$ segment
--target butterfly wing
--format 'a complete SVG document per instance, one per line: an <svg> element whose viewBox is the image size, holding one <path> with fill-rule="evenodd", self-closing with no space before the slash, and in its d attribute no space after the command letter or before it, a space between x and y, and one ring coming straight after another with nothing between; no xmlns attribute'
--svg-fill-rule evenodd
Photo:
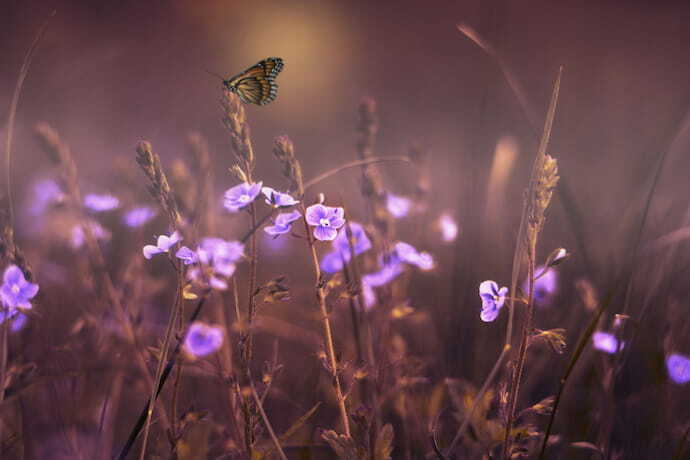
<svg viewBox="0 0 690 460"><path fill-rule="evenodd" d="M277 90L278 86L275 81L275 78L282 69L284 64L281 58L271 57L261 61L243 72L229 79L224 81L225 87L229 90L236 93L244 103L253 103L259 105L265 105L273 101L277 96Z"/></svg>

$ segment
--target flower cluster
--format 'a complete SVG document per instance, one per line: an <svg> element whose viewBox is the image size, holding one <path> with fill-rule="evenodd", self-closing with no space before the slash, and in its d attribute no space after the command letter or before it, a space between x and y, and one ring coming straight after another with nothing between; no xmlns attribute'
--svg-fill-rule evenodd
<svg viewBox="0 0 690 460"><path fill-rule="evenodd" d="M195 251L185 246L181 247L174 255L186 265L194 265L188 272L188 277L193 281L204 284L208 283L210 287L219 290L224 290L228 287L226 279L232 276L236 269L236 263L244 256L244 245L237 241L227 241L220 238L209 237L203 238Z"/></svg>
<svg viewBox="0 0 690 460"><path fill-rule="evenodd" d="M362 294L365 308L371 308L376 302L376 296L373 288L383 286L389 283L399 276L404 270L404 265L410 265L415 266L424 271L431 270L434 266L434 262L432 256L426 252L420 252L410 244L403 242L397 242L394 246L393 250L387 257L379 257L379 263L380 269L374 273L365 274L362 278Z"/></svg>

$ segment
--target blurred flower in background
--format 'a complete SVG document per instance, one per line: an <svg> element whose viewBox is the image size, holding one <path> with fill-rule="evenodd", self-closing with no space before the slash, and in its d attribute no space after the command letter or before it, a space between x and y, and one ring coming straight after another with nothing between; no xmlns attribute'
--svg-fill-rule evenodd
<svg viewBox="0 0 690 460"><path fill-rule="evenodd" d="M684 384L690 382L690 358L680 354L675 353L668 355L666 360L666 364L669 376L672 381L678 384Z"/></svg>
<svg viewBox="0 0 690 460"><path fill-rule="evenodd" d="M397 260L412 265L416 266L422 270L426 271L434 268L434 264L433 257L427 252L420 252L410 244L400 241L395 244L394 248L393 257Z"/></svg>
<svg viewBox="0 0 690 460"><path fill-rule="evenodd" d="M552 267L545 270L545 266L537 266L535 270L534 295L534 305L541 307L548 306L551 302L557 290L557 284L558 278L557 273ZM529 287L527 279L522 283L522 290L526 297L527 296Z"/></svg>
<svg viewBox="0 0 690 460"><path fill-rule="evenodd" d="M619 349L619 342L617 338L612 334L600 331L595 331L592 336L592 340L594 348L604 352L610 354L616 353ZM623 349L623 345L621 342L620 349Z"/></svg>
<svg viewBox="0 0 690 460"><path fill-rule="evenodd" d="M119 208L120 202L118 198L112 195L106 194L87 194L84 198L84 206L90 210L97 212L103 212L113 210Z"/></svg>
<svg viewBox="0 0 690 460"><path fill-rule="evenodd" d="M333 250L324 256L321 263L321 268L328 273L335 273L343 269L344 263L349 263L351 256L350 243L347 234L347 225L343 230L339 232L332 244ZM371 249L372 245L362 225L356 222L349 222L348 225L351 230L353 243L352 248L356 256Z"/></svg>
<svg viewBox="0 0 690 460"><path fill-rule="evenodd" d="M133 228L141 227L147 223L157 215L157 211L153 208L149 206L139 206L132 209L125 213L123 220L126 225Z"/></svg>
<svg viewBox="0 0 690 460"><path fill-rule="evenodd" d="M32 189L32 197L29 208L30 215L37 216L44 213L50 206L64 202L65 196L57 183L51 179L42 179L34 183Z"/></svg>
<svg viewBox="0 0 690 460"><path fill-rule="evenodd" d="M92 220L87 223L94 237L98 241L108 242L111 238L111 232L103 227L97 222ZM71 244L74 249L79 249L84 245L85 237L84 229L82 224L77 224L72 228L71 237Z"/></svg>
<svg viewBox="0 0 690 460"><path fill-rule="evenodd" d="M201 322L195 322L190 327L184 342L184 348L192 357L199 358L210 354L218 350L222 345L224 336L222 328L211 326Z"/></svg>
<svg viewBox="0 0 690 460"><path fill-rule="evenodd" d="M454 241L457 237L459 229L457 223L449 213L444 212L439 218L437 223L441 233L441 238L443 242L449 243Z"/></svg>
<svg viewBox="0 0 690 460"><path fill-rule="evenodd" d="M412 201L408 198L392 194L393 193L387 193L386 198L386 206L389 213L396 219L404 217L408 215L411 209L412 205Z"/></svg>

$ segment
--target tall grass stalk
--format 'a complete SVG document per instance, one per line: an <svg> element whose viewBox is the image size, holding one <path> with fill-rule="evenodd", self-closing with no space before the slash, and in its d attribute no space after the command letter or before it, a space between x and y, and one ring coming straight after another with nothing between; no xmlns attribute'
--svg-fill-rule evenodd
<svg viewBox="0 0 690 460"><path fill-rule="evenodd" d="M175 299L170 315L159 354L155 377L147 410L145 427L140 455L141 460L145 458L146 450L157 393L160 385L171 342L176 326L181 333L184 301L182 292L184 283L184 268L181 262L171 255L168 255L177 275L177 285ZM152 150L150 143L143 141L137 147L137 154L136 159L142 170L150 180L149 191L159 202L164 212L168 214L169 224L173 231L182 231L182 221L174 194L169 185L161 164L160 159ZM176 415L177 389L179 385L180 374L177 372L175 390L173 394L171 409L173 416L171 431L173 438L177 436L176 429L177 419Z"/></svg>
<svg viewBox="0 0 690 460"><path fill-rule="evenodd" d="M286 136L280 136L274 142L274 156L282 163L284 176L288 179L300 198L299 208L301 213L315 278L314 289L319 310L328 363L345 437L351 437L349 418L346 403L346 398L342 390L339 373L329 313L326 303L325 283L321 270L316 249L315 240L306 218L306 206L304 205L305 189L301 166L294 153L294 146L291 140Z"/></svg>
<svg viewBox="0 0 690 460"><path fill-rule="evenodd" d="M500 370L502 365L512 348L513 327L515 315L515 307L517 296L517 287L521 271L521 267L527 250L533 256L532 246L536 247L536 234L533 238L534 245L528 244L529 213L530 207L526 200L523 208L513 260L509 304L509 315L503 348L487 377L476 395L470 410L465 413L463 420L450 445L445 451L445 455L451 455L468 426L475 411ZM549 140L559 93L562 69L560 69L554 87L546 119L542 139L535 160L528 190L535 187L539 172L539 168L543 168L546 148ZM526 319L523 325L523 338L521 342L526 340L525 335L530 332L531 324L531 297L527 307ZM532 271L528 273L533 297L534 268L532 258ZM513 398L517 398L517 385L513 385ZM510 423L506 423L506 433L513 421L509 418ZM512 406L514 412L514 403L510 402ZM524 350L522 354L524 362Z"/></svg>

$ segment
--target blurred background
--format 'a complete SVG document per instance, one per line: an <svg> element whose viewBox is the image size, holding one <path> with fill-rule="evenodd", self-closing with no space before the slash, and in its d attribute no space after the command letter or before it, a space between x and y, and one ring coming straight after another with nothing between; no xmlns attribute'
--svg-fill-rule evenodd
<svg viewBox="0 0 690 460"><path fill-rule="evenodd" d="M439 266L433 275L419 275L410 292L411 303L426 312L433 327L427 343L409 344L427 363L431 378L459 377L480 384L500 350L505 316L492 325L479 322L478 282L491 278L508 285L522 199L554 80L563 65L561 94L549 153L558 159L561 179L538 250L540 261L554 248L567 247L574 255L560 270L562 283L553 309L536 317L537 327L566 327L572 344L589 321L577 289L578 281L587 280L601 296L628 256L630 236L638 224L660 154L667 153L642 237L643 246L688 224L689 141L686 116L690 105L690 4L685 1L529 1L503 0L339 2L333 1L136 1L104 2L3 0L0 10L0 128L4 138L11 96L22 60L36 32L52 10L57 10L37 51L20 100L15 129L12 180L18 216L17 237L30 256L39 246L30 209L32 183L52 173L32 128L42 120L56 128L77 159L83 192L118 193L119 165L133 161L136 142L150 140L166 166L187 155L187 134L196 130L206 138L215 163L217 195L237 181L224 171L234 162L230 140L220 120L221 81L205 71L231 76L270 55L284 58L277 99L267 107L246 106L257 158L257 176L269 184L280 184L280 168L271 153L274 137L289 134L308 178L356 158L358 107L363 96L376 100L380 123L376 155L407 155L413 147L429 153L430 187L427 216L398 224L398 235L435 254ZM663 378L663 348L690 352L690 341L675 332L669 345L666 303L687 313L688 245L682 241L677 248L682 254L666 284L657 319L644 334L649 365L630 375L651 392ZM355 170L326 181L320 189L331 202L345 204L352 219L365 219L359 190L360 175ZM413 195L418 173L408 165L390 163L379 167L391 194ZM457 29L459 23L467 24L492 45L503 64L516 79L525 102L521 104L496 61ZM662 423L652 416L633 437L633 428L614 437L625 452L636 442L651 444L678 437L676 431L657 440L650 423ZM437 235L423 233L443 211L457 219L461 230L456 243L443 245ZM532 386L533 395L552 394L568 354L552 359L548 377ZM260 269L265 278L290 268L290 263L277 257ZM655 294L632 296L631 315L638 314ZM570 427L573 439L596 431L595 423ZM310 299L308 269L301 277L303 299ZM143 241L165 230L162 225L148 229ZM640 388L622 388L622 397L639 392ZM631 417L625 410L616 413L627 423ZM652 267L640 267L642 282ZM289 306L275 310L289 317ZM136 192L145 197L144 180ZM486 349L486 356L466 351Z"/></svg>

